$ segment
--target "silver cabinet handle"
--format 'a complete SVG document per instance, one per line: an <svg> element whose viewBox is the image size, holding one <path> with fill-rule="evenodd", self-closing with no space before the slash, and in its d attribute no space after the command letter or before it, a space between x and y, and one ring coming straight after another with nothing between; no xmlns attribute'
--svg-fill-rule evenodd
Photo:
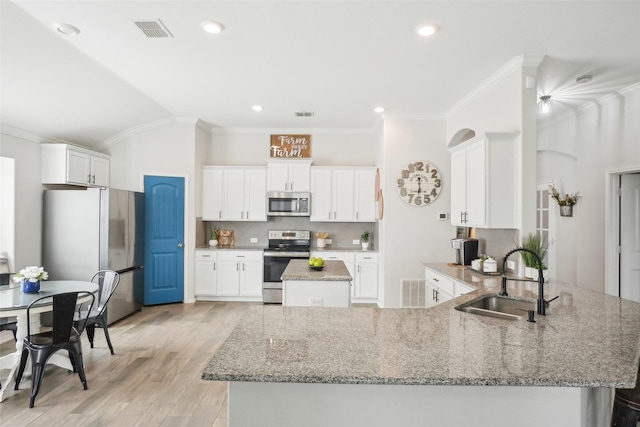
<svg viewBox="0 0 640 427"><path fill-rule="evenodd" d="M245 263L242 263L242 271L245 271Z"/></svg>
<svg viewBox="0 0 640 427"><path fill-rule="evenodd" d="M91 174L88 174L88 177L87 182L91 183Z"/></svg>
<svg viewBox="0 0 640 427"><path fill-rule="evenodd" d="M213 270L216 271L216 263L213 263Z"/></svg>
<svg viewBox="0 0 640 427"><path fill-rule="evenodd" d="M236 264L237 271L239 271L239 263Z"/></svg>
<svg viewBox="0 0 640 427"><path fill-rule="evenodd" d="M222 218L221 211L219 211L219 219L221 219Z"/></svg>

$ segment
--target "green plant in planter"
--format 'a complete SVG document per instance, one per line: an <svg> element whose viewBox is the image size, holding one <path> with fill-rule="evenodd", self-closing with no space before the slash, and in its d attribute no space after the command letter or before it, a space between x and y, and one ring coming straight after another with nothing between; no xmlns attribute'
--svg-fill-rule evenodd
<svg viewBox="0 0 640 427"><path fill-rule="evenodd" d="M542 261L547 253L547 245L545 240L541 236L536 233L530 233L523 239L522 248L530 250L537 255ZM520 254L526 267L538 269L538 264L534 255L528 252L520 252ZM546 266L542 264L541 268L546 270Z"/></svg>
<svg viewBox="0 0 640 427"><path fill-rule="evenodd" d="M370 234L368 230L367 230L363 232L360 238L361 242L368 242Z"/></svg>
<svg viewBox="0 0 640 427"><path fill-rule="evenodd" d="M217 233L215 229L212 229L211 231L211 235L210 240L217 240Z"/></svg>

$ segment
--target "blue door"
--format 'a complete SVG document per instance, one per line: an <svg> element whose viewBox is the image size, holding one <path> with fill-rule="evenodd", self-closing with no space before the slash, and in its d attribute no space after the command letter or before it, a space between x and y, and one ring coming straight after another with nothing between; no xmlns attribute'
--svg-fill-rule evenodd
<svg viewBox="0 0 640 427"><path fill-rule="evenodd" d="M149 305L179 302L183 302L184 288L184 178L153 176L144 176L145 209L145 249L144 304Z"/></svg>

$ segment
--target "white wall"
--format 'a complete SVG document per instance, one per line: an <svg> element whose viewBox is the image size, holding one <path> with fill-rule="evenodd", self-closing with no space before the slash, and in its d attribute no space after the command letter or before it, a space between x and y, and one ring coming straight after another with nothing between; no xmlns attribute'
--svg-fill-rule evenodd
<svg viewBox="0 0 640 427"><path fill-rule="evenodd" d="M450 244L450 239L455 237L455 229L449 221L440 221L437 214L450 212L450 161L446 145L446 123L442 120L412 120L384 119L384 149L383 180L382 185L385 204L383 225L384 273L385 292L384 307L399 307L401 302L401 279L423 279L425 274L423 262L450 262L455 260ZM443 181L443 189L437 199L429 205L418 207L408 205L397 194L396 183L399 172L409 164L419 160L426 160L439 167Z"/></svg>
<svg viewBox="0 0 640 427"><path fill-rule="evenodd" d="M14 248L1 248L8 252L10 263L15 272L27 266L35 265L41 266L42 205L42 196L40 143L35 141L29 136L20 137L13 133L9 134L3 128L0 138L0 156L14 159L15 177L15 208L13 214L15 220L14 237ZM6 208L3 204L2 209Z"/></svg>
<svg viewBox="0 0 640 427"><path fill-rule="evenodd" d="M208 154L207 164L214 165L266 165L269 159L270 134L311 134L311 157L314 166L371 166L376 164L377 146L377 141L371 130L354 131L299 129L282 131L278 129L234 129L222 130L217 129L211 136Z"/></svg>
<svg viewBox="0 0 640 427"><path fill-rule="evenodd" d="M608 171L627 169L640 169L640 83L615 95L608 96L577 111L560 117L553 121L541 124L538 130L538 147L545 152L538 157L541 164L539 171L549 178L557 177L562 191L572 193L579 191L581 197L574 209L573 218L559 218L559 231L565 234L566 242L561 242L559 234L558 265L566 264L562 279L569 281L575 276L575 282L578 286L603 292L605 281L604 269L605 251L604 235L605 213L605 178Z"/></svg>

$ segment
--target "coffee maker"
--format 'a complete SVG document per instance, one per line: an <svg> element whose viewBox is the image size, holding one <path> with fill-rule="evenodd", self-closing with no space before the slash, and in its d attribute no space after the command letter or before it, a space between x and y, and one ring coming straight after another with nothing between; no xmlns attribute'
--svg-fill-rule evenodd
<svg viewBox="0 0 640 427"><path fill-rule="evenodd" d="M456 264L461 265L471 265L471 261L478 257L478 240L474 238L456 238L451 240L452 247L456 252Z"/></svg>

